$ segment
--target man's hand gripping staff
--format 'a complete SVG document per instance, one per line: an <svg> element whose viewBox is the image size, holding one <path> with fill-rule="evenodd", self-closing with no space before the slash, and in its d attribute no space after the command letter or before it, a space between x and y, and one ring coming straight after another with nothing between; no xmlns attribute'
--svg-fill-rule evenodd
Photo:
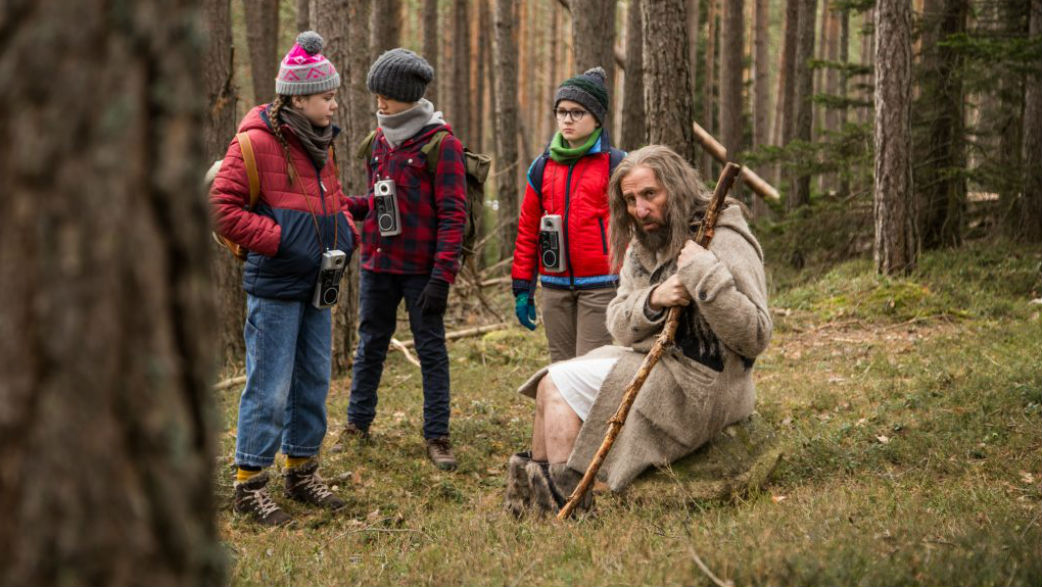
<svg viewBox="0 0 1042 587"><path fill-rule="evenodd" d="M680 304L670 306L664 327L651 350L645 357L640 367L626 388L620 406L609 422L608 430L602 443L587 469L582 479L557 515L558 520L566 520L592 485L597 473L614 443L643 384L665 350L672 345L683 307L691 301L684 302L683 296L668 296L668 300ZM696 235L695 242L702 247L707 247L712 239L717 218L727 194L741 169L740 165L728 162L722 171L717 183L715 190ZM680 260L698 251L689 242L680 253ZM666 286L670 280L666 280L660 287Z"/></svg>

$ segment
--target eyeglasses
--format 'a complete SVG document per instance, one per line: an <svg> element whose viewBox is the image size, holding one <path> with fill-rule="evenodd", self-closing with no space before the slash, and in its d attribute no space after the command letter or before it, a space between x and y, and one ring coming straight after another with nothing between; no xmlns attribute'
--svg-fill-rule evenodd
<svg viewBox="0 0 1042 587"><path fill-rule="evenodd" d="M563 122L567 119L570 119L575 122L581 121L587 112L584 110L578 109L574 110L560 109L556 109L554 113L558 121Z"/></svg>

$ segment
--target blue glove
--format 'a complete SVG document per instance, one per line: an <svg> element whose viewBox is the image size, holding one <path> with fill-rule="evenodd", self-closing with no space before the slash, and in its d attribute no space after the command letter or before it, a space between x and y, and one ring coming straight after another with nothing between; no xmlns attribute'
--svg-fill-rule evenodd
<svg viewBox="0 0 1042 587"><path fill-rule="evenodd" d="M521 292L516 296L515 305L515 313L520 324L530 330L535 330L536 311L534 301L529 292Z"/></svg>

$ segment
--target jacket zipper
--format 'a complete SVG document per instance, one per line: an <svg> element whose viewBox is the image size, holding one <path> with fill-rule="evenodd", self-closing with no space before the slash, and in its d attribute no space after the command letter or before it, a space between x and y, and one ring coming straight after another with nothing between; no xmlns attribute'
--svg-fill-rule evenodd
<svg viewBox="0 0 1042 587"><path fill-rule="evenodd" d="M602 248L603 254L607 255L608 253L605 230L604 221L603 217L598 217L602 242Z"/></svg>
<svg viewBox="0 0 1042 587"><path fill-rule="evenodd" d="M563 229L564 235L564 250L569 274L570 290L575 292L575 283L573 265L570 257L569 234L569 221L568 221L570 210L570 189L572 176L575 166L578 161L569 164L569 169L566 182L564 225Z"/></svg>

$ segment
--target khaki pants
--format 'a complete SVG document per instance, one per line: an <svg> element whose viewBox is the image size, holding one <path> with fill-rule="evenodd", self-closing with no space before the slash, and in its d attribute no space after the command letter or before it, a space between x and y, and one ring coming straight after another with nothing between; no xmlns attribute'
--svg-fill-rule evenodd
<svg viewBox="0 0 1042 587"><path fill-rule="evenodd" d="M606 307L616 294L615 287L596 289L570 291L543 287L542 292L542 306L543 320L551 358L555 362L580 356L591 350L612 343L612 339L606 328Z"/></svg>

